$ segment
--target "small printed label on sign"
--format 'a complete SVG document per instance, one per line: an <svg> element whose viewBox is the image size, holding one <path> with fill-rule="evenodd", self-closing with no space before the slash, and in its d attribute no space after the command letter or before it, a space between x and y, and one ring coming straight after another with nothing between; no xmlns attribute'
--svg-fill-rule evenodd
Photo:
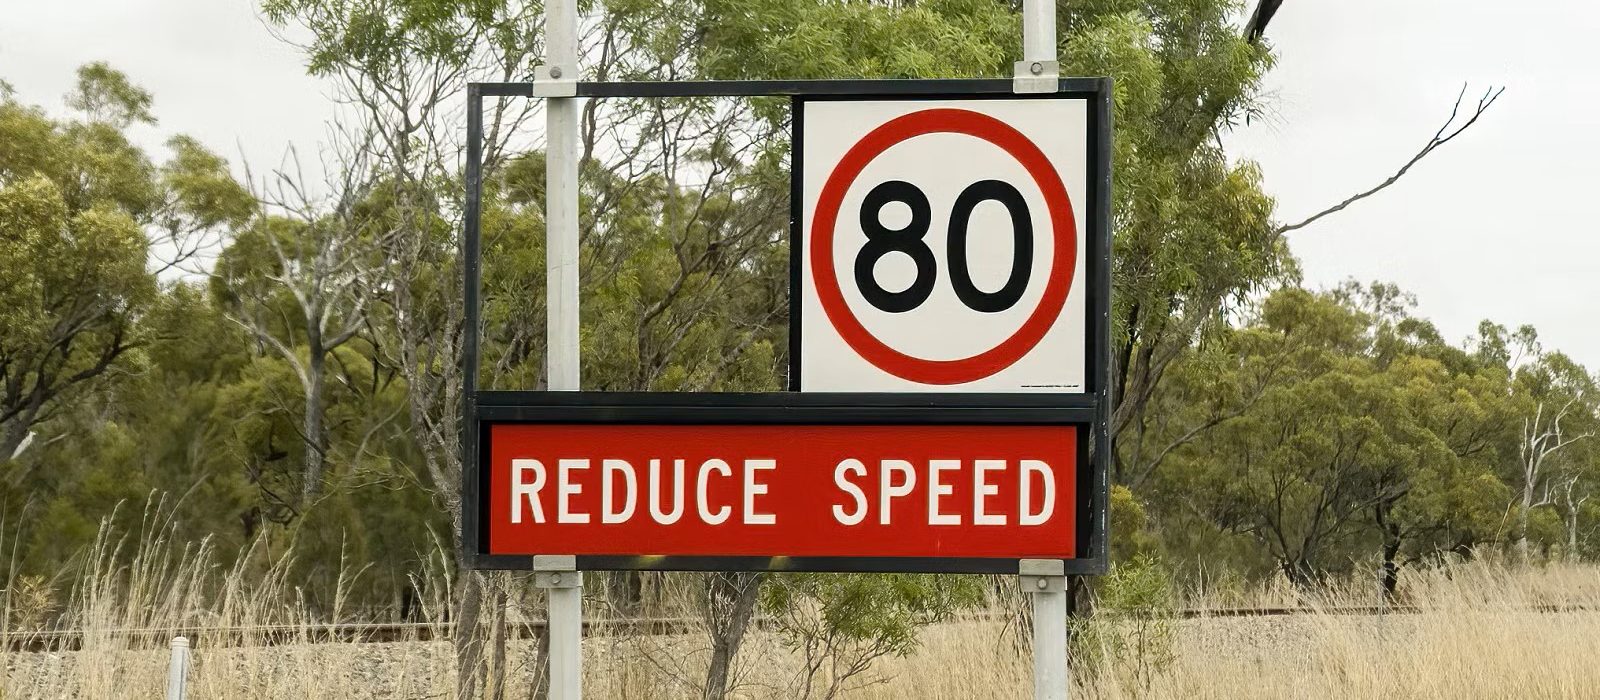
<svg viewBox="0 0 1600 700"><path fill-rule="evenodd" d="M866 557L1074 558L1078 444L1077 427L1037 425L968 426L754 425L602 425L499 424L488 427L487 545L490 554Z"/></svg>

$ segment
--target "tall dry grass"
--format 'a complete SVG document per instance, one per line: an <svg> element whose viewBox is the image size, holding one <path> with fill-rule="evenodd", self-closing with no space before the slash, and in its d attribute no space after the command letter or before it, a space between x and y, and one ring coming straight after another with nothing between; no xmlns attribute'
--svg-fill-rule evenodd
<svg viewBox="0 0 1600 700"><path fill-rule="evenodd" d="M1277 584L1254 588L1202 588L1184 595L1183 606L1205 608L1293 604L1313 607L1310 614L1273 617L1209 617L1163 620L1170 655L1139 664L1140 644L1104 650L1096 667L1074 668L1074 696L1113 698L1425 698L1600 697L1600 567L1568 563L1523 568L1495 560L1404 572L1399 601L1419 611L1381 615L1344 615L1337 608L1376 602L1371 580L1335 583L1313 597ZM217 566L210 545L176 543L171 526L156 508L146 514L144 531L124 539L104 535L69 576L44 586L11 580L0 595L0 631L15 638L69 629L83 633L83 647L77 652L0 653L0 698L160 698L168 656L161 642L181 629L204 628L194 641L191 698L448 697L456 683L449 641L326 642L322 625L354 620L339 602L316 610L295 591L287 555L268 562L264 574ZM808 684L802 654L770 629L753 629L733 671L737 697L796 698L802 687L843 689L840 696L858 698L1021 698L1031 694L1031 661L1002 596L987 609L923 631L916 654L881 658L834 684L867 650L846 644L835 647ZM586 610L598 623L584 645L587 696L599 698L697 697L710 646L703 631L647 636L607 622L606 596L594 590ZM536 657L530 641L512 641L507 653L505 698L529 698ZM695 589L662 577L647 614L692 610ZM442 620L446 577L437 572L417 578L433 620ZM538 600L512 598L512 623L539 615ZM1094 639L1114 639L1142 623L1121 617ZM246 553L240 560L261 562L260 553ZM361 585L352 573L340 588ZM449 629L436 623L439 640Z"/></svg>

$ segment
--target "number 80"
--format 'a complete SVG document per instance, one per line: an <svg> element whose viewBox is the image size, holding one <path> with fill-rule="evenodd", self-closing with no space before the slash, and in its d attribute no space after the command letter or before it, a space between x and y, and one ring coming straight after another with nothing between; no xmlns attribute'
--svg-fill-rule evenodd
<svg viewBox="0 0 1600 700"><path fill-rule="evenodd" d="M1017 304L1026 289L1031 273L1033 249L1033 227L1027 204L1018 190L1006 182L995 180L982 180L966 188L957 198L951 212L947 243L951 282L958 297L968 308L985 313L1001 312ZM903 313L919 307L931 294L937 273L937 261L924 239L931 225L931 208L924 191L907 182L892 179L873 188L864 198L860 215L861 228L869 240L857 255L854 267L855 280L864 298L875 307L888 313ZM1010 275L1003 287L995 292L984 292L976 287L971 278L966 245L971 214L979 203L996 200L1007 208L1013 227L1013 257ZM892 252L902 252L916 264L916 277L910 286L900 292L889 292L877 282L874 269L883 256ZM911 209L911 222L900 230L888 229L880 220L882 208L892 202L902 202Z"/></svg>

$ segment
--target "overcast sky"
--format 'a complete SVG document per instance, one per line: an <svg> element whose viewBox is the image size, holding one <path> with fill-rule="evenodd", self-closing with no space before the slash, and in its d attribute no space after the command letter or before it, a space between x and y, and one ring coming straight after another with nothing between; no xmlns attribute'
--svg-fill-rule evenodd
<svg viewBox="0 0 1600 700"><path fill-rule="evenodd" d="M1229 137L1234 154L1260 162L1283 220L1297 220L1389 176L1439 128L1463 83L1474 96L1491 86L1505 86L1505 96L1477 126L1423 163L1396 187L1290 236L1310 286L1325 287L1349 278L1395 282L1418 297L1422 314L1436 321L1451 340L1462 340L1484 317L1512 326L1537 325L1547 346L1567 351L1592 368L1600 368L1600 238L1592 211L1600 199L1600 97L1594 75L1600 64L1600 3L1583 0L1514 3L1496 0L1287 0L1268 31L1280 58L1269 80L1271 117ZM299 54L273 39L256 18L253 0L9 0L0 18L0 77L14 84L22 101L58 108L77 64L104 59L155 93L159 127L139 131L140 139L155 145L174 132L190 133L237 162L246 156L258 172L276 165L290 142L313 153L332 110L324 86L304 75Z"/></svg>

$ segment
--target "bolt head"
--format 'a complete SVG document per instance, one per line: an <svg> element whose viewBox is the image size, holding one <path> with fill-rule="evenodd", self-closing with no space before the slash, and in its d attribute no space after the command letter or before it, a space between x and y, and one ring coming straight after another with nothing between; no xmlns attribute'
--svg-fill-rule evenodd
<svg viewBox="0 0 1600 700"><path fill-rule="evenodd" d="M1030 71L1035 75L1042 75L1043 67L1042 63L1038 62L1033 62L1030 67Z"/></svg>
<svg viewBox="0 0 1600 700"><path fill-rule="evenodd" d="M552 66L549 70L550 78L558 79L562 77L563 72L559 66Z"/></svg>
<svg viewBox="0 0 1600 700"><path fill-rule="evenodd" d="M561 574L553 574L551 577L551 583L559 585L561 582Z"/></svg>
<svg viewBox="0 0 1600 700"><path fill-rule="evenodd" d="M1039 577L1041 578L1036 578L1036 588L1043 589L1047 588L1048 584L1045 578Z"/></svg>

